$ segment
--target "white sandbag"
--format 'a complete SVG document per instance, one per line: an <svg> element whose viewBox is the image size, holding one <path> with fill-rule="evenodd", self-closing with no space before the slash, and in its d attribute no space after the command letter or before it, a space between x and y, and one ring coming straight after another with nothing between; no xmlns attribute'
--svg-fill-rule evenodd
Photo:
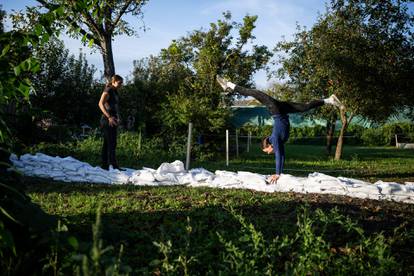
<svg viewBox="0 0 414 276"><path fill-rule="evenodd" d="M274 190L278 192L291 192L304 193L304 185L303 180L304 178L299 177L295 177L291 175L287 174L281 174L276 184L270 185L271 186L275 186Z"/></svg>
<svg viewBox="0 0 414 276"><path fill-rule="evenodd" d="M246 185L250 184L255 185L266 185L266 176L255 173L248 172L244 171L238 171L237 176L241 183Z"/></svg>
<svg viewBox="0 0 414 276"><path fill-rule="evenodd" d="M172 185L188 185L194 187L206 186L210 187L248 189L267 192L289 192L343 195L365 199L389 200L414 204L414 182L407 182L403 185L398 183L379 181L373 184L361 180L342 177L334 177L317 172L310 174L306 177L296 177L286 174L282 174L276 184L270 185L266 183L267 176L249 172L241 171L237 173L220 170L212 173L202 168L193 169L188 172L184 169L184 164L180 161L161 164L157 170L150 168L143 168L142 170L126 169L126 171L113 170L112 168L108 171L98 167L93 167L72 157L53 157L40 153L34 155L26 154L19 157L12 154L9 159L19 171L26 175L53 179L58 181L115 184L153 185L153 186Z"/></svg>
<svg viewBox="0 0 414 276"><path fill-rule="evenodd" d="M191 173L181 173L177 175L178 183L178 184L182 185L189 184L196 182L197 182Z"/></svg>
<svg viewBox="0 0 414 276"><path fill-rule="evenodd" d="M381 194L388 195L403 195L412 192L414 192L414 187L413 187L409 185L402 185L398 183L394 182L388 182L378 181L374 183L379 189Z"/></svg>
<svg viewBox="0 0 414 276"><path fill-rule="evenodd" d="M214 173L211 172L203 168L194 168L196 169L191 169L190 172L193 176L195 180L195 181L200 182L209 181L207 180L212 180L214 177Z"/></svg>
<svg viewBox="0 0 414 276"><path fill-rule="evenodd" d="M158 169L156 171L154 175L156 180L160 182L176 183L177 185L179 182L179 175L181 175L186 172L185 171L183 162L177 160L172 163L162 163Z"/></svg>
<svg viewBox="0 0 414 276"><path fill-rule="evenodd" d="M219 170L216 170L215 173L216 177L210 182L208 183L213 187L227 187L231 188L232 187L236 187L241 183L237 177L237 173Z"/></svg>

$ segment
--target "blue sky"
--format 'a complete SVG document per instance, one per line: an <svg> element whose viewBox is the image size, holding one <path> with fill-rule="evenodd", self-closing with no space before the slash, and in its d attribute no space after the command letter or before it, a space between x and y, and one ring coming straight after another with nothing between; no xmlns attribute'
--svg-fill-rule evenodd
<svg viewBox="0 0 414 276"><path fill-rule="evenodd" d="M319 0L185 0L150 0L144 8L144 21L147 31L140 29L142 22L130 17L126 18L138 33L138 37L117 36L113 44L116 72L123 76L127 76L131 73L133 66L133 61L151 55L157 55L162 48L168 47L172 40L186 35L190 32L197 29L209 30L209 24L222 18L222 12L231 11L233 21L240 22L245 15L259 15L254 32L256 39L254 44L265 45L271 49L285 37L288 41L296 31L296 24L310 28L316 21L319 13L325 13L325 0ZM98 52L92 53L87 47L83 47L80 40L74 40L67 37L62 37L66 46L73 54L78 55L80 47L87 56L88 61L98 69L98 76L103 69L101 56ZM7 13L23 9L27 6L33 6L38 3L33 0L4 0L0 3ZM259 72L253 77L258 88L265 88L268 84L265 72ZM10 24L6 21L6 27Z"/></svg>

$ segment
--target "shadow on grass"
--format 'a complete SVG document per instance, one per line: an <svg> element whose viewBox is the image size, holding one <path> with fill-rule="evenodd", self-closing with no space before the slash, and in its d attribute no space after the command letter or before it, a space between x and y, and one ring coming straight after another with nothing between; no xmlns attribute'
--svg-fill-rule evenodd
<svg viewBox="0 0 414 276"><path fill-rule="evenodd" d="M217 261L217 256L224 249L217 237L218 232L227 240L238 240L240 236L240 224L230 212L231 208L243 215L248 223L252 223L264 236L266 240L270 241L277 236L294 235L297 231L297 218L304 205L311 213L318 208L327 211L337 208L340 213L354 219L364 230L366 235L382 232L390 236L396 227L403 224L409 229L414 227L414 205L385 201L363 200L340 196L308 194L280 193L271 194L246 190L223 190L207 188L191 188L180 186L160 187L112 186L103 185L54 183L31 179L27 190L29 194L57 194L68 199L62 216L73 232L84 241L91 239L91 226L95 218L96 201L87 211L75 214L76 206L70 206L71 198L82 194L85 200L93 197L102 203L102 214L103 236L105 244L120 245L125 244L126 262L133 268L147 267L151 261L161 257L153 242L172 240L173 247L181 248L185 247L187 236L191 245L189 254L195 256L201 261L200 272L207 272ZM334 228L327 233L328 241L337 246L345 246L354 238L342 231ZM411 253L401 257L406 261L412 261L414 254ZM185 230L189 223L193 233L188 238ZM403 247L396 249L405 252L409 249Z"/></svg>
<svg viewBox="0 0 414 276"><path fill-rule="evenodd" d="M211 270L211 266L217 262L217 256L225 249L218 239L217 232L227 241L237 241L242 235L240 231L241 224L230 214L228 209L222 206L210 206L201 208L191 208L187 210L163 210L150 212L104 213L102 219L104 227L103 236L106 244L125 244L127 262L131 267L138 268L147 267L150 262L161 257L153 242L172 241L173 248L183 251L188 240L192 247L186 253L190 256L197 256L200 261L198 268L201 275ZM303 202L291 202L287 203L271 203L246 206L233 206L236 210L244 216L247 221L255 226L256 230L260 231L269 243L274 237L289 235L292 239L297 231L297 217ZM394 229L407 221L405 216L369 211L357 206L350 207L339 204L308 202L310 210L314 210L318 208L328 211L333 208L339 208L340 212L359 221L367 236L375 232L383 232L390 236ZM333 246L344 247L355 239L347 233L336 228L331 228L327 239ZM80 222L85 217L81 216L69 216L65 218L72 222L71 228L87 240L90 235L89 227L93 220ZM191 235L187 237L185 229L188 223L192 229ZM413 255L408 255L404 257L412 261ZM409 248L398 248L398 250L407 251ZM409 225L414 226L412 219Z"/></svg>

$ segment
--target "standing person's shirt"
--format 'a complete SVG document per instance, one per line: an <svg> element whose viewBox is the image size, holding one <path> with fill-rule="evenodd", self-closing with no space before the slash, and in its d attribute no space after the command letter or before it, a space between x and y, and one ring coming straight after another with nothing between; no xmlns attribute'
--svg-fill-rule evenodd
<svg viewBox="0 0 414 276"><path fill-rule="evenodd" d="M105 106L106 111L110 114L108 115L115 117L116 119L120 119L119 108L119 98L117 90L115 89L111 86L107 86L104 91L108 93L109 97Z"/></svg>

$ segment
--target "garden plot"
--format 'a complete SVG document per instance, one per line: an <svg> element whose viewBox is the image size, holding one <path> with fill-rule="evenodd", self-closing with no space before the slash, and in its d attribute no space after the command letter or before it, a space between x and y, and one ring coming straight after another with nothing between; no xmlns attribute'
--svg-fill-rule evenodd
<svg viewBox="0 0 414 276"><path fill-rule="evenodd" d="M202 168L197 168L186 171L181 161L175 161L171 163L163 163L157 169L143 168L139 170L129 169L122 171L111 169L107 171L71 157L53 157L40 153L34 155L26 154L18 157L12 153L10 159L16 168L25 175L52 179L58 181L115 184L149 185L153 186L172 185L187 185L193 187L204 187L248 189L266 192L283 192L312 193L341 195L365 199L388 200L409 203L414 203L414 183L398 184L400 183L378 181L374 184L360 180L342 177L335 177L316 172L310 174L306 177L297 177L287 174L282 174L277 183L270 185L266 183L266 175L243 171L234 172L218 170L214 173Z"/></svg>

